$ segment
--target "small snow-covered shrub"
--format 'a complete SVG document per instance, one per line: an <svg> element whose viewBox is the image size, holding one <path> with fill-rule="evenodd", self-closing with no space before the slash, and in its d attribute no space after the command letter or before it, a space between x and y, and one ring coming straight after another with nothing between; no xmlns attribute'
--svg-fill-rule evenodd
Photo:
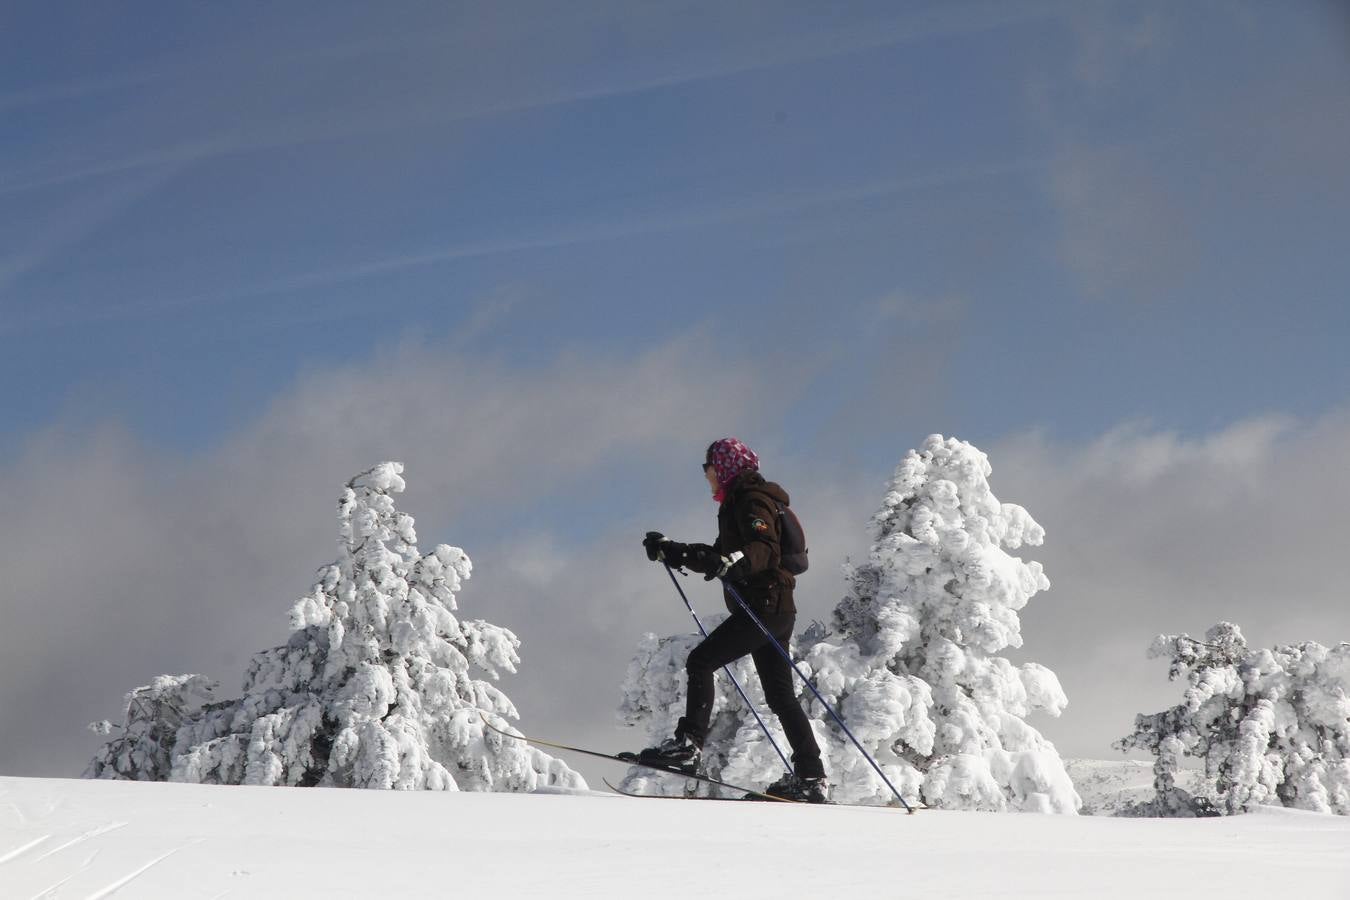
<svg viewBox="0 0 1350 900"><path fill-rule="evenodd" d="M200 676L164 676L128 695L127 724L98 753L85 776L208 783L453 790L531 790L541 785L584 787L582 778L561 762L528 745L485 731L480 715L515 719L518 713L504 692L474 675L476 669L496 680L500 671L515 672L520 641L508 630L480 620L459 620L455 596L473 568L465 551L443 544L423 556L417 549L413 518L396 510L392 495L405 489L401 464L386 461L347 483L339 502L339 560L321 570L313 589L290 609L292 632L285 645L255 654L246 671L242 698L212 703L211 684Z"/></svg>
<svg viewBox="0 0 1350 900"><path fill-rule="evenodd" d="M1136 814L1182 816L1239 813L1255 805L1276 805L1350 816L1350 642L1331 648L1312 642L1261 649L1249 648L1237 625L1222 622L1209 629L1203 642L1183 635L1157 637L1150 649L1150 657L1170 657L1169 679L1186 678L1187 686L1181 703L1160 713L1137 715L1134 731L1115 744L1122 751L1139 749L1154 754L1155 798L1132 811ZM1183 757L1195 757L1204 763L1204 790L1199 796L1178 788L1175 781Z"/></svg>
<svg viewBox="0 0 1350 900"><path fill-rule="evenodd" d="M846 568L848 592L835 608L830 625L812 624L794 641L794 658L905 797L946 808L1074 813L1081 802L1054 746L1024 720L1035 711L1058 715L1068 702L1053 671L1032 662L1018 666L997 654L1022 643L1018 611L1049 583L1038 562L1026 562L1008 552L1043 543L1044 531L1021 506L1000 503L989 488L990 465L986 455L968 443L934 434L901 461L871 522L872 547L865 561ZM684 704L684 660L698 635L660 639L648 634L629 667L619 718L657 737L671 732ZM751 785L775 780L784 766L729 683L720 677L712 727L704 749L705 767L727 781ZM837 801L876 804L893 801L889 790L812 695L800 685ZM746 658L732 668L786 750L782 732L766 709L753 664ZM653 792L680 789L636 770L629 777L630 787Z"/></svg>

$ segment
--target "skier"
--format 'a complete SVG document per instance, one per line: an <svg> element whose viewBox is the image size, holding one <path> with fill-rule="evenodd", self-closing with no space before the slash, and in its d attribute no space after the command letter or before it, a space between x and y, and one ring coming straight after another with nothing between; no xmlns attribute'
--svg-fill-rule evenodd
<svg viewBox="0 0 1350 900"><path fill-rule="evenodd" d="M779 505L788 505L788 495L780 486L761 477L757 455L736 438L722 438L707 448L703 470L718 506L718 536L713 545L680 543L650 531L643 542L649 559L703 574L708 581L721 576L731 583L782 647L788 647L797 614L793 599L795 577L781 565ZM723 596L731 615L691 651L687 661L688 689L686 712L677 725L674 736L640 753L640 760L696 771L710 722L716 670L748 654L752 656L769 707L780 720L791 747L794 770L764 791L788 799L825 803L827 787L819 749L807 717L796 698L791 666L727 592Z"/></svg>

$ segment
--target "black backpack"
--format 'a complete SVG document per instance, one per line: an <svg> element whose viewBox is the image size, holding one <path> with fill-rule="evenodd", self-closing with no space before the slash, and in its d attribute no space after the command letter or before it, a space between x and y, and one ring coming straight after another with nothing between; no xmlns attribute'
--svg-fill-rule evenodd
<svg viewBox="0 0 1350 900"><path fill-rule="evenodd" d="M800 521L794 512L786 505L778 503L780 546L780 559L782 568L794 576L804 573L809 568L808 552L804 531Z"/></svg>

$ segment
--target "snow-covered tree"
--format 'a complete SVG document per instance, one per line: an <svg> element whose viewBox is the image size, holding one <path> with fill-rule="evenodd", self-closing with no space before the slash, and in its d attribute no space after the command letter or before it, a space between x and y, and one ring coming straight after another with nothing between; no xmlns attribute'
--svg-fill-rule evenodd
<svg viewBox="0 0 1350 900"><path fill-rule="evenodd" d="M1007 551L1041 544L1045 532L1021 506L998 503L987 482L992 470L985 454L966 442L934 435L902 460L871 523L872 546L865 562L846 567L848 591L827 625L813 624L794 641L794 658L905 797L939 807L1074 813L1081 803L1053 745L1024 720L1035 710L1058 715L1068 702L1053 672L1032 662L1017 666L997 654L1022 643L1018 613L1034 594L1050 586L1038 562L1024 562ZM659 639L648 635L630 666L619 717L658 736L673 729L684 690L683 661L698 635ZM732 688L719 677L717 703L704 757L709 771L733 783L761 784L782 775L783 765ZM890 791L809 692L803 694L837 801L880 804L893 801ZM632 771L629 786L651 792L678 790L667 777ZM750 661L742 659L733 670L761 710L764 698ZM771 715L765 714L781 747L787 746Z"/></svg>
<svg viewBox="0 0 1350 900"><path fill-rule="evenodd" d="M1140 749L1154 754L1155 799L1134 810L1134 814L1183 816L1241 812L1255 805L1277 805L1350 816L1350 643L1343 642L1331 649L1312 641L1266 649L1250 649L1236 624L1222 622L1209 629L1203 642L1184 635L1160 635L1149 649L1150 657L1170 657L1169 679L1186 678L1182 703L1161 712L1136 717L1134 732L1115 744L1122 751ZM1183 756L1198 758L1204 763L1205 789L1198 797L1175 784Z"/></svg>
<svg viewBox="0 0 1350 900"><path fill-rule="evenodd" d="M339 498L340 559L321 570L313 590L291 607L291 637L285 645L256 654L247 668L241 698L212 703L212 684L200 676L163 676L128 695L127 726L100 750L85 776L208 783L453 790L531 790L541 785L584 787L581 777L559 761L526 744L485 731L480 715L517 719L517 711L504 692L472 674L477 668L497 680L500 670L515 672L520 642L510 631L483 621L457 619L455 594L472 572L470 560L461 549L442 544L424 556L417 549L413 518L396 510L392 495L405 489L400 463L386 462L354 477Z"/></svg>
<svg viewBox="0 0 1350 900"><path fill-rule="evenodd" d="M217 683L199 675L160 675L149 684L135 689L126 696L125 722L119 734L101 747L85 772L85 777L126 780L167 781L172 769L172 753L180 726L202 712L203 707L213 699ZM105 720L90 724L91 731L106 736L114 731L113 723Z"/></svg>

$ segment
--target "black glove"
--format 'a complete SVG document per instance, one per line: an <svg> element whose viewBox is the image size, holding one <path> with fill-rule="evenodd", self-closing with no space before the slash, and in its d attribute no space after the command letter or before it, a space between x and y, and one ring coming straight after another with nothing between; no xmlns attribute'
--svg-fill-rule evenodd
<svg viewBox="0 0 1350 900"><path fill-rule="evenodd" d="M725 570L721 573L721 577L729 581L736 582L744 581L748 577L750 568L750 562L748 557L743 556L734 562L727 560L729 564Z"/></svg>
<svg viewBox="0 0 1350 900"><path fill-rule="evenodd" d="M648 532L643 542L648 558L653 561L661 561L672 568L682 568L687 565L689 558L689 546L664 537L660 532Z"/></svg>
<svg viewBox="0 0 1350 900"><path fill-rule="evenodd" d="M704 575L706 580L711 580L723 567L723 558L711 547L707 545L691 545L686 563L688 568L692 571Z"/></svg>
<svg viewBox="0 0 1350 900"><path fill-rule="evenodd" d="M710 548L701 568L695 569L703 573L707 582L717 578L723 578L729 581L742 581L749 567L748 559L743 556L733 562L729 557L721 556Z"/></svg>
<svg viewBox="0 0 1350 900"><path fill-rule="evenodd" d="M730 561L706 544L692 544L688 550L688 568L695 572L701 573L706 583L725 573Z"/></svg>

